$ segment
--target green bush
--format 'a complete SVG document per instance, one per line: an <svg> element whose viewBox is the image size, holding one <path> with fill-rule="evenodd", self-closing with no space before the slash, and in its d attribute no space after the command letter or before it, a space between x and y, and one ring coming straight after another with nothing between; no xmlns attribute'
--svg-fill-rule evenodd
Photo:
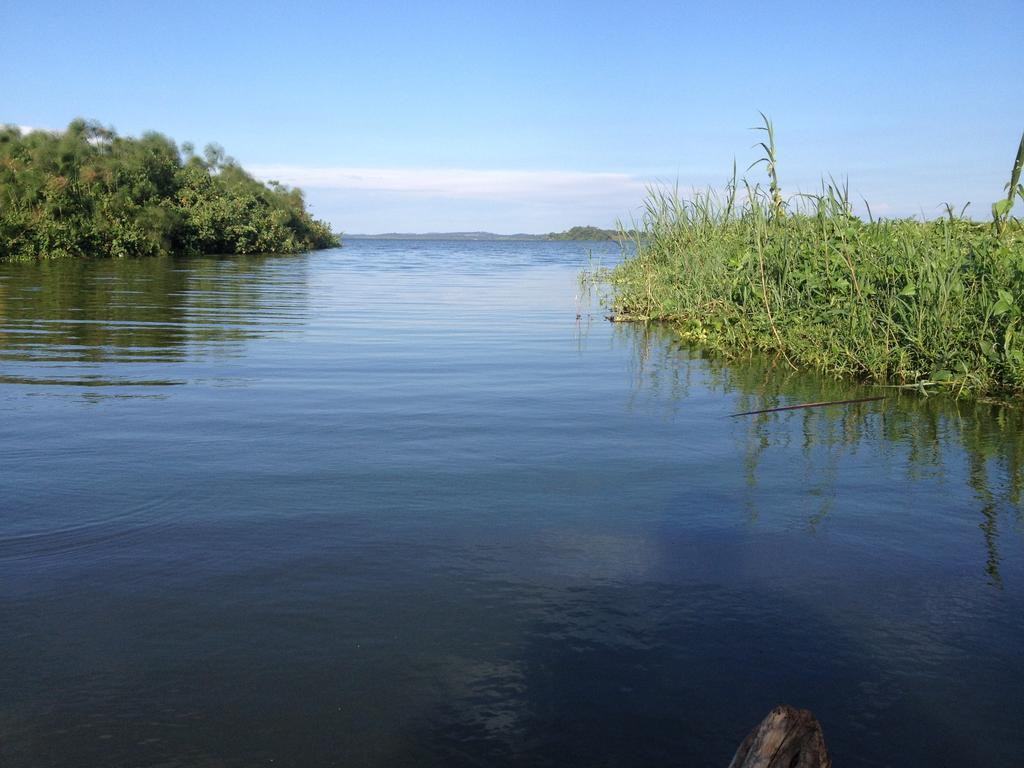
<svg viewBox="0 0 1024 768"><path fill-rule="evenodd" d="M97 124L76 119L64 133L33 132L23 136L17 128L0 127L0 260L110 256L117 257L171 254L296 252L339 245L328 225L309 216L300 191L257 181L214 145L207 147L204 159L194 155L188 145L182 153L172 140L153 132L136 139L121 137Z"/></svg>

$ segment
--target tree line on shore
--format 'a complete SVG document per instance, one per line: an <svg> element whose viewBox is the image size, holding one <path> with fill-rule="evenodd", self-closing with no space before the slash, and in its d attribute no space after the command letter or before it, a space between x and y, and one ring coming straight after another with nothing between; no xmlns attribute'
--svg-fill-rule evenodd
<svg viewBox="0 0 1024 768"><path fill-rule="evenodd" d="M251 176L218 145L208 145L200 157L188 143L180 148L163 134L149 132L138 138L121 136L97 123L78 119L63 132L23 131L13 126L0 127L0 260L30 260L43 258L112 257L218 253L288 253L339 245L339 240L327 223L314 219L306 209L302 192L271 181L266 185Z"/></svg>

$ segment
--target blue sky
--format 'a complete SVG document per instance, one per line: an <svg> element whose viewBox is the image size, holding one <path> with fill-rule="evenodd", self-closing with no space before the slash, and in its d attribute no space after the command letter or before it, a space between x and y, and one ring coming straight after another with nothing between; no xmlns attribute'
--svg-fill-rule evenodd
<svg viewBox="0 0 1024 768"><path fill-rule="evenodd" d="M585 223L607 226L636 214L648 183L678 183L682 189L722 183L736 158L742 171L755 158L753 126L761 109L775 121L783 192L813 191L824 173L849 179L850 191L884 215L939 215L942 202L965 203L980 218L1002 191L1024 124L1024 88L1019 45L1024 36L1024 0L1002 2L708 3L667 2L335 3L85 3L0 2L0 122L55 129L82 115L132 135L151 129L200 146L214 140L255 174L302 186L315 213L347 232L474 230L545 232Z"/></svg>

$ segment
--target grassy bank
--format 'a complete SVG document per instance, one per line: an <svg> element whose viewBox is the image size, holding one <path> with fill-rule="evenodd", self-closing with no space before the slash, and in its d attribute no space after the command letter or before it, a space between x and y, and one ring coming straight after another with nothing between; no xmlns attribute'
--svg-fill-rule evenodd
<svg viewBox="0 0 1024 768"><path fill-rule="evenodd" d="M613 309L623 319L670 321L683 337L735 356L754 349L776 353L782 365L813 367L824 372L888 384L948 389L959 395L1013 397L1024 395L1024 226L1010 214L1016 197L1024 198L1020 177L1024 146L1023 137L1005 194L993 207L992 222L970 221L950 208L945 216L934 221L859 218L853 214L846 188L825 183L820 194L784 198L779 184L773 131L766 119L762 161L769 178L767 188L734 177L723 193L708 192L683 201L674 190L651 190L636 240L636 253L610 274Z"/></svg>
<svg viewBox="0 0 1024 768"><path fill-rule="evenodd" d="M178 254L297 252L340 244L326 223L310 217L301 192L272 182L268 186L250 176L218 146L210 144L200 158L187 143L181 149L165 136L150 132L139 138L122 137L96 123L76 120L63 132L34 131L24 135L17 128L0 126L0 260L142 256Z"/></svg>

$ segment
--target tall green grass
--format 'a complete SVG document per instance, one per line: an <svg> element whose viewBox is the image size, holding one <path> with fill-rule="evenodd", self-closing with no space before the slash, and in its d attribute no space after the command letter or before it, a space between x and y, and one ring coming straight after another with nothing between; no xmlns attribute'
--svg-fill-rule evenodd
<svg viewBox="0 0 1024 768"><path fill-rule="evenodd" d="M710 190L683 200L676 189L651 188L635 237L635 253L611 273L612 305L619 319L670 321L683 337L735 356L751 349L776 353L781 363L891 385L947 388L959 396L1024 396L1024 225L1011 214L1016 197L1024 199L1020 177L1024 154L1023 137L1003 200L993 205L993 222L980 223L964 218L948 205L946 216L933 220L860 218L853 213L847 186L824 181L819 194L783 197L779 183L773 125L764 117L763 162L770 178L767 189L734 173L723 193Z"/></svg>

